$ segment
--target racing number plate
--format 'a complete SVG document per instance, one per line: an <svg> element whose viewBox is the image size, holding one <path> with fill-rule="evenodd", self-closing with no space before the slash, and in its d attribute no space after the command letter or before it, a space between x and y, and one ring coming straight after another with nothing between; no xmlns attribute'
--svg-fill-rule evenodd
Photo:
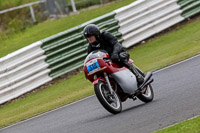
<svg viewBox="0 0 200 133"><path fill-rule="evenodd" d="M87 66L87 69L89 73L94 71L95 70L99 69L100 68L98 63L97 60L93 60L90 62L89 63Z"/></svg>

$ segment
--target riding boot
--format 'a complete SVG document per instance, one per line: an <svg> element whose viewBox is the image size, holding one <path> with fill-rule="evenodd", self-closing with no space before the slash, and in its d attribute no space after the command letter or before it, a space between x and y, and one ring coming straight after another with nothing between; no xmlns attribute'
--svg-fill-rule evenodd
<svg viewBox="0 0 200 133"><path fill-rule="evenodd" d="M137 70L133 65L129 65L131 66L129 67L131 71L136 77L138 84L139 85L140 85L144 82L144 78L143 77Z"/></svg>

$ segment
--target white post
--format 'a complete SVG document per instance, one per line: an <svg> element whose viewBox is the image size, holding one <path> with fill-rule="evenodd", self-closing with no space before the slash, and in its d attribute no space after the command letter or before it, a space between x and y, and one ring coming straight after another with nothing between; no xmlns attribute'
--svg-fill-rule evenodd
<svg viewBox="0 0 200 133"><path fill-rule="evenodd" d="M34 23L36 22L34 11L32 5L29 6L31 15Z"/></svg>
<svg viewBox="0 0 200 133"><path fill-rule="evenodd" d="M75 0L71 0L71 4L72 6L73 12L77 12L76 7L74 1Z"/></svg>

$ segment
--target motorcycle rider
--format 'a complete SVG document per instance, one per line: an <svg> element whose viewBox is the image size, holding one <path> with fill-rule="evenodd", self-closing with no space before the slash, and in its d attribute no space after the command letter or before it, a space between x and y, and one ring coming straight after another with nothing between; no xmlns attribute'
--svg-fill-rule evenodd
<svg viewBox="0 0 200 133"><path fill-rule="evenodd" d="M130 70L131 70L136 77L138 84L139 85L143 83L144 79L138 72L136 68L128 63L129 59L129 55L126 51L118 41L117 38L110 33L108 32L103 32L101 33L98 27L94 24L89 24L84 28L83 33L84 37L88 40L89 43L88 48L88 54L93 51L95 50L102 49L108 52L111 58L111 60L118 64L120 66L125 66Z"/></svg>

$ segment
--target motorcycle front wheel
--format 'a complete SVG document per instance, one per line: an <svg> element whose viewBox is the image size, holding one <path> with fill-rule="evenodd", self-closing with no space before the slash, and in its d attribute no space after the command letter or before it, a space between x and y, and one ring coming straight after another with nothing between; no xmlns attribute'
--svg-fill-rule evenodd
<svg viewBox="0 0 200 133"><path fill-rule="evenodd" d="M99 101L105 109L111 113L115 114L120 113L122 109L122 105L120 99L115 91L114 90L114 94L111 94L108 88L108 87L105 82L99 81L94 87L95 93Z"/></svg>

